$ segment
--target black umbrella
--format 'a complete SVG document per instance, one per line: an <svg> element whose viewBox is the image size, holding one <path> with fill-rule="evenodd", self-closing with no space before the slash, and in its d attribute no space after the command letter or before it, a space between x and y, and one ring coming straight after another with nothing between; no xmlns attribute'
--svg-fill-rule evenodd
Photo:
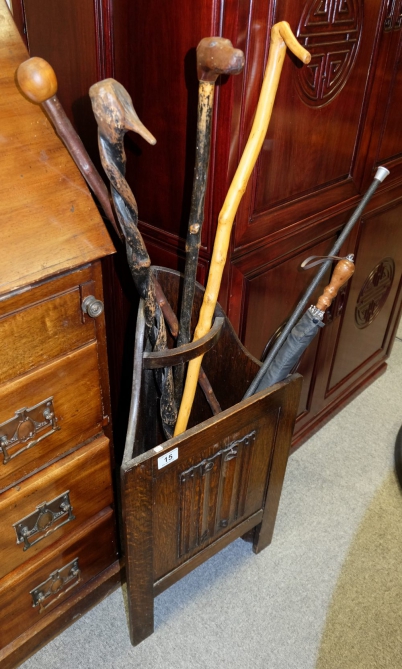
<svg viewBox="0 0 402 669"><path fill-rule="evenodd" d="M325 289L316 306L311 306L292 329L286 340L265 372L254 392L262 390L286 378L297 364L304 351L319 331L324 326L323 319L325 311L330 305L340 288L352 275L354 271L353 254L344 259L340 259L334 271L331 282ZM317 263L308 264L305 260L302 266L307 269ZM323 298L328 293L328 300ZM325 259L317 262L326 262L326 257Z"/></svg>
<svg viewBox="0 0 402 669"><path fill-rule="evenodd" d="M323 325L322 320L325 310L329 305L335 295L331 297L329 303L321 303L321 297L316 307L310 307L301 319L300 318L311 296L326 272L329 268L333 259L339 251L355 224L359 219L363 211L379 185L388 176L389 172L385 167L379 167L371 184L332 248L328 257L322 264L318 272L298 304L293 314L280 335L244 396L244 399L265 388L285 378L297 363L302 353ZM324 290L324 296L330 288L331 284ZM336 270L340 265L339 262L334 272L335 277Z"/></svg>

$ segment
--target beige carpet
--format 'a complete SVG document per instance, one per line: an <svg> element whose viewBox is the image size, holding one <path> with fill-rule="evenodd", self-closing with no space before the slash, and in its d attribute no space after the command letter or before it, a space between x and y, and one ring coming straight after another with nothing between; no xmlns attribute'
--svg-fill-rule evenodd
<svg viewBox="0 0 402 669"><path fill-rule="evenodd" d="M390 474L378 490L367 510L353 541L339 577L328 613L320 647L316 669L397 669L402 667L402 496L394 475Z"/></svg>

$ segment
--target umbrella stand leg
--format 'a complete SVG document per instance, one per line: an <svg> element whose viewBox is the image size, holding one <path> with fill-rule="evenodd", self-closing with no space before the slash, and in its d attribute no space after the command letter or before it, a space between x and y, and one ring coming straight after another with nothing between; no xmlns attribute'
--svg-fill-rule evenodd
<svg viewBox="0 0 402 669"><path fill-rule="evenodd" d="M195 340L203 336L210 329L213 315L217 300L224 267L227 255L232 225L240 202L264 141L268 127L287 47L298 57L306 63L310 61L310 55L298 42L292 32L288 23L282 22L274 25L271 31L271 41L267 65L262 88L251 132L238 167L230 187L218 219L218 224L206 290L200 312L199 321L194 336ZM175 435L179 434L186 429L195 393L202 357L190 361L188 368L184 392L175 429Z"/></svg>

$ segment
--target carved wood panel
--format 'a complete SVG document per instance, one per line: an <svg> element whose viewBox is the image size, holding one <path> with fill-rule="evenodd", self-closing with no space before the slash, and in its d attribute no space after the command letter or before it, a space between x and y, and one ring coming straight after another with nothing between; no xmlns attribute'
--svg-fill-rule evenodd
<svg viewBox="0 0 402 669"><path fill-rule="evenodd" d="M185 555L216 535L220 531L244 516L249 482L250 471L256 434L254 430L225 446L213 455L199 462L180 474L180 520L179 557Z"/></svg>
<svg viewBox="0 0 402 669"><path fill-rule="evenodd" d="M165 467L159 469L153 452L149 451L149 457L154 457L153 484L153 532L157 547L154 551L154 580L159 579L211 544L240 523L264 507L273 454L285 422L286 407L281 408L277 402L269 408L269 401L264 398L265 411L258 414L254 409L252 418L245 411L237 416L240 420L231 415L214 425L186 437L182 443L176 441L178 448L178 458Z"/></svg>
<svg viewBox="0 0 402 669"><path fill-rule="evenodd" d="M326 399L322 406L333 400L344 388L370 372L388 353L388 348L392 342L392 335L398 313L400 285L402 269L402 229L400 223L402 211L402 204L392 207L384 207L380 210L366 214L360 226L357 242L356 269L351 281L341 329L337 341L331 341L329 348L333 350L330 371L326 373L325 390L322 386L324 378L320 371L317 385L317 393ZM325 334L330 338L331 332Z"/></svg>
<svg viewBox="0 0 402 669"><path fill-rule="evenodd" d="M262 238L314 215L320 210L356 195L359 191L361 165L356 151L359 135L365 116L364 105L367 79L371 63L373 43L381 5L380 0L365 2L361 0L310 0L306 2L285 0L277 5L274 20L287 20L303 45L311 50L312 60L309 66L304 67L287 53L271 121L258 164L256 175L249 189L237 220L235 247L239 249L247 244L255 245ZM247 96L257 97L252 90L260 87L254 68L252 82L246 78ZM259 62L259 76L262 77L263 63ZM250 122L254 107L250 104ZM245 135L249 127L248 119L245 125Z"/></svg>
<svg viewBox="0 0 402 669"><path fill-rule="evenodd" d="M400 0L396 4L393 18L392 31L388 37L391 43L388 60L387 77L390 81L389 89L387 91L387 99L385 102L385 120L382 130L380 147L377 160L380 163L396 158L401 159L402 149L402 131L400 119L400 112L402 105L402 3Z"/></svg>

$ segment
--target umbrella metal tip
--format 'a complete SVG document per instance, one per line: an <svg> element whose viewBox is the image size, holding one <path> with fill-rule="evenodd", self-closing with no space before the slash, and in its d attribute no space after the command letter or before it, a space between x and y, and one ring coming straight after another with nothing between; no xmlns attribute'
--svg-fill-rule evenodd
<svg viewBox="0 0 402 669"><path fill-rule="evenodd" d="M375 175L374 178L379 181L382 182L383 182L386 177L390 174L390 171L386 168L382 166L380 166L377 170Z"/></svg>

